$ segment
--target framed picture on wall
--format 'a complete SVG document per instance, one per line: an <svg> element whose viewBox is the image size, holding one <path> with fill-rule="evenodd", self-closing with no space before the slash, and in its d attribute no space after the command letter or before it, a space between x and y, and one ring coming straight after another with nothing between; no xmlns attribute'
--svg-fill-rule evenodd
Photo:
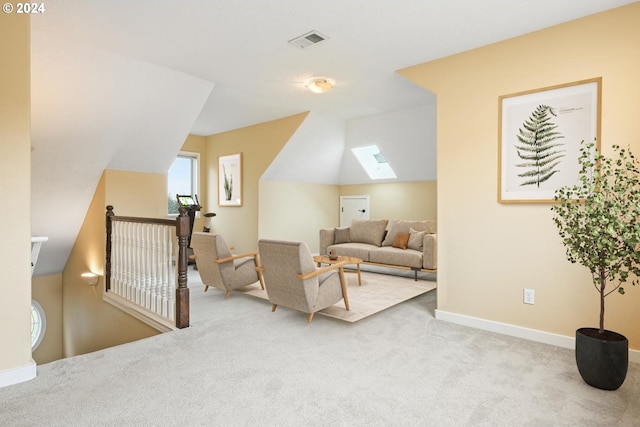
<svg viewBox="0 0 640 427"><path fill-rule="evenodd" d="M578 159L582 142L596 142L596 150L600 148L600 121L601 77L554 86L499 97L498 196L498 203L552 203L556 189L568 185L579 184L578 174L579 168Z"/></svg>
<svg viewBox="0 0 640 427"><path fill-rule="evenodd" d="M242 206L242 153L232 154L233 155L219 156L218 160L218 206L233 206L237 207Z"/></svg>

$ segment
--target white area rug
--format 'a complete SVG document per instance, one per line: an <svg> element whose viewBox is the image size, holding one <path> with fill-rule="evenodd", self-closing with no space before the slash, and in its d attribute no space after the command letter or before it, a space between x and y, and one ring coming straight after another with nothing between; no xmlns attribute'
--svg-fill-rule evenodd
<svg viewBox="0 0 640 427"><path fill-rule="evenodd" d="M351 310L346 310L343 301L316 313L349 322L355 322L379 312L385 309L430 291L436 289L436 282L421 280L416 281L410 278L367 272L361 272L362 286L358 286L357 275L350 273L345 274L348 284L348 296ZM268 300L266 292L257 283L235 291L252 296Z"/></svg>

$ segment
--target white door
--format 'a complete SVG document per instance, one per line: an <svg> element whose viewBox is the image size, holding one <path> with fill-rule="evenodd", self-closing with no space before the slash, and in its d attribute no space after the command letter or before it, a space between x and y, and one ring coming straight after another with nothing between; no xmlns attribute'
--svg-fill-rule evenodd
<svg viewBox="0 0 640 427"><path fill-rule="evenodd" d="M369 195L359 195L357 196L340 196L340 227L348 227L353 219L369 219Z"/></svg>

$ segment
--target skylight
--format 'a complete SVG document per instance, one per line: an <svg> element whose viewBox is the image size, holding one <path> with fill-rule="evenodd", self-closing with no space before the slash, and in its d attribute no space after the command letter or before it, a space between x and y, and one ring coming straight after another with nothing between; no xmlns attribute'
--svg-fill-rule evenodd
<svg viewBox="0 0 640 427"><path fill-rule="evenodd" d="M353 148L351 149L354 154L371 179L375 180L380 179L392 179L397 177L386 158L377 145L371 145L369 146Z"/></svg>

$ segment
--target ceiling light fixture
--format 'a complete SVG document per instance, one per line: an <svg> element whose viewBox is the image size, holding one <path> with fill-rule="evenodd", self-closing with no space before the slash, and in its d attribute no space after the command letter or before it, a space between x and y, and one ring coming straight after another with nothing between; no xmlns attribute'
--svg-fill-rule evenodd
<svg viewBox="0 0 640 427"><path fill-rule="evenodd" d="M335 85L335 81L324 77L314 77L306 81L305 86L310 90L315 93L324 93L328 91Z"/></svg>

